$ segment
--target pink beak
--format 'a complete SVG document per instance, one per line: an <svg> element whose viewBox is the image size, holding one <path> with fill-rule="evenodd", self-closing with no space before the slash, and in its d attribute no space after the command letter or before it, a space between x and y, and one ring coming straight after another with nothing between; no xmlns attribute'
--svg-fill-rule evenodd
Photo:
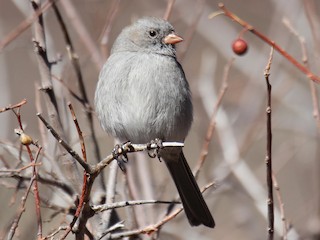
<svg viewBox="0 0 320 240"><path fill-rule="evenodd" d="M169 34L164 38L163 42L166 44L175 44L180 42L184 40L179 36L174 33L171 33Z"/></svg>

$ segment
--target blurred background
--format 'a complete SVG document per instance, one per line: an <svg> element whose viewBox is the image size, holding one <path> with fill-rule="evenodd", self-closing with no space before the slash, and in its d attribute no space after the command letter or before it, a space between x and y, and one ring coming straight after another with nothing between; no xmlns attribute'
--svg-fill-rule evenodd
<svg viewBox="0 0 320 240"><path fill-rule="evenodd" d="M248 44L248 52L242 56L235 55L231 47L233 41L237 39L242 27L222 14L209 20L208 15L219 10L218 1L175 0L173 5L169 20L185 41L177 46L178 58L184 69L192 91L195 112L193 125L185 144L185 154L191 167L195 167L199 158L211 117L215 108L227 65L234 59L228 71L227 86L216 116L215 132L209 146L207 158L200 172L198 180L200 188L211 182L216 184L203 194L216 221L216 228L190 227L183 212L162 227L157 239L267 239L267 197L265 156L266 152L266 109L267 91L264 73L271 47L248 31L241 36ZM307 77L278 53L274 52L270 74L272 89L273 172L279 187L283 203L278 202L278 191L274 191L275 211L275 239L320 239L320 182L319 142L318 99L319 85L311 83ZM114 40L123 28L142 16L164 17L169 2L165 0L103 0L59 0L57 5L65 22L79 60L88 99L92 106L99 71L108 54ZM304 60L313 73L319 74L320 34L320 1L289 1L283 0L261 1L250 0L238 1L224 0L226 7L276 43L300 62ZM33 24L0 51L0 108L27 99L28 103L21 108L22 121L26 132L45 147L39 172L52 177L54 171L45 160L58 158L51 144L55 142L48 133L41 134L42 127L35 114L40 111L48 120L44 95L39 89L41 85L38 60L32 40L35 36ZM70 90L79 93L76 74L69 59L63 34L53 10L49 8L44 15L45 36L49 61L59 60L52 67L52 82L58 101L65 138L80 153L78 137L67 107L68 100L74 105L87 145L88 161L93 164L97 161L91 130L86 119L83 105L70 94ZM138 190L136 196L140 199L172 200L177 194L164 164L155 159L133 160L129 162L137 172L132 178ZM19 126L14 115L11 111L0 113L0 169L18 166L19 141L13 130ZM16 180L1 175L0 182L1 199L0 238L5 238L26 187L18 185ZM12 0L0 2L0 42L23 21L34 12L29 1ZM35 239L37 226L34 208L34 199L31 194L14 239ZM52 218L54 211L47 202L43 204L44 237L62 225L67 225L72 218L61 213ZM157 205L137 208L138 228L157 222L165 212L166 206ZM94 127L102 158L112 151L114 144L113 139L103 132L93 112ZM74 205L72 197L67 198L60 192L56 197L54 189L42 183L40 191L50 202L66 208ZM119 181L116 200L123 200L123 174L118 172ZM93 202L104 194L98 186L92 193ZM280 208L282 203L288 234L284 236L284 224L281 219ZM299 38L304 40L308 59L303 59L301 44ZM109 169L106 168L103 182L107 182ZM71 184L78 195L82 188ZM152 189L151 193L144 193L144 187ZM141 185L145 177L148 181L147 186ZM140 238L148 239L153 237L145 235ZM44 144L43 135L49 139ZM75 238L71 233L69 239Z"/></svg>

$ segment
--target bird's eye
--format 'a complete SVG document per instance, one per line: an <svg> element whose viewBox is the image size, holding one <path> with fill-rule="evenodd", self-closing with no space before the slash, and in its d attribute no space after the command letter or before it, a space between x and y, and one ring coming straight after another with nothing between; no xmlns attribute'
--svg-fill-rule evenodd
<svg viewBox="0 0 320 240"><path fill-rule="evenodd" d="M153 38L156 37L157 33L155 30L150 30L149 32L149 36Z"/></svg>

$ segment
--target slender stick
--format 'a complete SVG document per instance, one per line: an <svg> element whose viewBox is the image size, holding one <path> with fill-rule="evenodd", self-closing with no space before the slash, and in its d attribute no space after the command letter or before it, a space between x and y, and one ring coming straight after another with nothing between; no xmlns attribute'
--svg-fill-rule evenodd
<svg viewBox="0 0 320 240"><path fill-rule="evenodd" d="M270 82L269 83L270 68L272 60L273 53L273 49L272 47L269 60L264 72L264 74L267 86L267 106L266 110L267 120L267 152L265 160L266 162L266 171L267 171L266 175L268 191L268 199L267 203L268 207L268 238L269 240L273 240L274 236L274 208L273 191L272 168L272 141L271 110L271 92L272 88Z"/></svg>
<svg viewBox="0 0 320 240"><path fill-rule="evenodd" d="M37 114L37 115L47 128L57 140L69 153L86 171L86 172L90 173L91 172L91 168L89 164L88 164L72 149L60 136L50 124L44 119L40 113Z"/></svg>
<svg viewBox="0 0 320 240"><path fill-rule="evenodd" d="M87 91L85 86L83 76L81 70L79 58L76 52L65 22L56 4L54 3L52 7L56 15L58 22L60 25L66 43L66 47L70 60L75 72L79 88L80 94L80 101L83 106L85 110L85 116L89 126L91 134L90 135L91 141L93 145L94 149L93 154L94 152L96 162L100 162L101 158L99 146L94 127L93 114L93 109L90 103L89 99L87 95ZM105 189L104 174L102 171L100 179L100 185L104 191Z"/></svg>
<svg viewBox="0 0 320 240"><path fill-rule="evenodd" d="M57 0L47 0L47 1L43 3L42 7L37 9L32 15L23 21L15 28L4 38L0 41L0 52L9 44L21 34L31 26L31 24L37 20L39 16L49 9L53 2Z"/></svg>
<svg viewBox="0 0 320 240"><path fill-rule="evenodd" d="M10 228L9 232L7 236L7 240L9 240L13 239L13 237L18 226L18 224L21 218L23 213L24 213L26 208L25 205L32 186L35 179L35 176L33 176L30 180L29 184L26 191L24 195L21 199L21 202L20 207L12 224Z"/></svg>
<svg viewBox="0 0 320 240"><path fill-rule="evenodd" d="M33 165L33 176L34 180L32 180L33 184L33 190L35 202L35 209L37 218L38 226L38 231L37 233L38 239L42 239L42 220L40 206L40 199L38 183L37 178L38 180L38 173L35 162L38 160L39 154L42 148L38 146L38 144L33 143L33 140L30 138L31 140L29 144L25 144L24 144L27 150L29 157L31 163L35 163ZM22 123L20 111L21 106L27 101L23 100L22 102L12 106L17 108L17 111L16 109L11 107L11 109L16 116L20 129L19 133L22 134L24 133L24 129ZM31 142L32 143L36 146L37 146L38 150L35 159L33 156L30 146Z"/></svg>
<svg viewBox="0 0 320 240"><path fill-rule="evenodd" d="M19 108L23 105L27 103L27 101L28 100L24 99L22 101L18 103L13 105L9 105L5 107L0 109L0 113L10 110L12 110L16 108Z"/></svg>
<svg viewBox="0 0 320 240"><path fill-rule="evenodd" d="M175 2L175 0L166 0L168 1L167 4L166 10L163 17L165 20L168 20L171 14L173 7L173 6Z"/></svg>
<svg viewBox="0 0 320 240"><path fill-rule="evenodd" d="M207 131L205 139L203 143L199 159L198 160L195 172L195 178L197 178L201 168L203 165L208 154L208 149L214 133L216 125L216 117L223 98L227 90L228 86L228 78L231 66L234 60L234 58L232 58L227 64L225 67L224 71L224 75L222 81L222 82L217 100L214 106L213 112Z"/></svg>

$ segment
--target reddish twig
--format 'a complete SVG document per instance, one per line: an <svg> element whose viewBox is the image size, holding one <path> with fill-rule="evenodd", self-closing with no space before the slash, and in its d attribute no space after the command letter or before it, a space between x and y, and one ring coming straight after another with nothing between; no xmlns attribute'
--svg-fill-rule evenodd
<svg viewBox="0 0 320 240"><path fill-rule="evenodd" d="M268 238L269 240L273 240L274 234L274 207L273 192L272 169L272 137L271 114L271 92L272 88L270 83L269 81L270 69L272 61L273 52L273 48L272 47L269 60L264 72L264 74L267 86L267 106L266 110L267 118L267 126L266 124L267 130L267 151L265 160L266 164L266 175L268 191L268 199L267 203L268 207Z"/></svg>
<svg viewBox="0 0 320 240"><path fill-rule="evenodd" d="M82 155L84 161L87 162L87 160L85 144L82 132L80 127L76 116L72 105L71 103L68 103L69 108L75 125L78 133L78 135L80 142L81 147Z"/></svg>
<svg viewBox="0 0 320 240"><path fill-rule="evenodd" d="M267 37L258 31L252 26L243 20L241 19L233 13L226 9L225 5L221 3L220 2L219 7L224 13L227 16L239 24L243 27L257 36L265 42L271 46L283 56L290 62L294 65L301 71L309 78L314 81L318 83L320 83L320 77L314 74L306 67L302 64L300 63L293 57L289 54L272 40L271 40Z"/></svg>
<svg viewBox="0 0 320 240"><path fill-rule="evenodd" d="M25 205L32 186L34 181L35 181L35 176L33 176L30 180L29 184L25 193L23 197L21 198L21 202L20 207L12 224L10 228L9 232L7 236L7 239L9 240L13 239L13 237L18 226L20 220L25 210Z"/></svg>
<svg viewBox="0 0 320 240"><path fill-rule="evenodd" d="M35 164L39 156L39 154L42 148L35 144L38 148L37 155L36 153L36 158L34 158L29 144L33 142L31 139L31 142L27 144L24 144L27 150L29 157L31 163L35 163L33 165L33 176L34 180L33 189L35 201L36 214L37 218L38 226L38 231L37 236L38 234L38 239L42 239L42 223L40 207L40 198L38 184L37 178L38 176L37 169ZM11 107L11 109L16 116L20 129L20 133L24 133L24 131L21 118L20 110L21 106L25 103L25 100L24 100L18 104L15 105L17 109Z"/></svg>
<svg viewBox="0 0 320 240"><path fill-rule="evenodd" d="M12 110L16 108L19 108L23 105L27 103L27 101L28 100L24 99L22 101L18 103L13 105L9 105L1 109L0 108L0 113L10 110Z"/></svg>

